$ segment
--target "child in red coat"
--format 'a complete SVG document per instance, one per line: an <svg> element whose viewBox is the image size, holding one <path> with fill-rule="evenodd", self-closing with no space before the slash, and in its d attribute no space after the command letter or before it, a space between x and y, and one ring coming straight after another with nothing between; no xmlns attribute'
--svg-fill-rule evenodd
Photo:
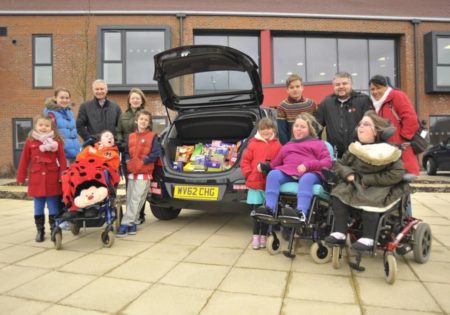
<svg viewBox="0 0 450 315"><path fill-rule="evenodd" d="M24 146L17 172L17 183L20 185L24 184L28 172L28 195L34 198L34 215L37 231L36 242L40 242L44 241L45 229L45 216L44 211L46 202L49 210L49 217L50 229L53 230L55 217L58 214L62 191L61 188L61 174L66 168L66 158L64 153L63 142L52 119L46 116L39 115L34 118L33 128L30 132Z"/></svg>
<svg viewBox="0 0 450 315"><path fill-rule="evenodd" d="M270 161L275 158L281 148L281 144L275 136L276 127L274 122L268 118L262 118L258 123L257 128L257 132L254 138L250 139L240 165L243 173L246 179L246 186L248 187L247 202L255 207L264 204L265 198L264 192L266 183L266 177L259 166L259 163L265 163ZM253 230L252 245L253 249L265 248L266 244L266 238L268 226L255 220L253 226Z"/></svg>

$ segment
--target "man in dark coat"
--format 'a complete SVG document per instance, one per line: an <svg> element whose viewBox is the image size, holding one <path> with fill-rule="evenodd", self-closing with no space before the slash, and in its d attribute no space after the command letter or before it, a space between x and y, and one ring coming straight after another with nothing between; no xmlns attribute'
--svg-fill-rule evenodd
<svg viewBox="0 0 450 315"><path fill-rule="evenodd" d="M326 133L327 141L331 143L335 148L339 159L348 148L349 144L356 140L356 134L355 130L359 122L362 118L365 112L372 109L372 103L369 96L352 90L352 78L350 74L345 72L339 72L334 75L333 84L334 93L326 97L319 105L315 114L316 119L322 126L326 127Z"/></svg>
<svg viewBox="0 0 450 315"><path fill-rule="evenodd" d="M105 81L101 80L95 80L92 85L94 99L81 104L76 123L78 133L84 141L91 139L99 134L103 131L108 130L115 135L118 122L121 112L122 112L119 106L114 102L108 99L107 98L108 89Z"/></svg>

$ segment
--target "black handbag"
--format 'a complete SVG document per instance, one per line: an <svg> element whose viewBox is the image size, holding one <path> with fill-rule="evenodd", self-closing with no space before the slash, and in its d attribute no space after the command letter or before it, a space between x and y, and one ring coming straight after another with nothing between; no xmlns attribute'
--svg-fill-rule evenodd
<svg viewBox="0 0 450 315"><path fill-rule="evenodd" d="M418 119L419 128L411 139L409 139L409 142L412 148L415 155L417 155L427 150L430 145L429 141L428 140L428 129L425 128L423 124L422 125ZM393 107L392 101L391 103L390 101L389 106L389 107L392 112L401 125L401 120L399 116Z"/></svg>
<svg viewBox="0 0 450 315"><path fill-rule="evenodd" d="M427 129L422 126L419 121L419 127L418 131L414 134L413 138L410 140L410 144L415 154L417 155L427 150L430 145L430 144L427 139L428 131Z"/></svg>

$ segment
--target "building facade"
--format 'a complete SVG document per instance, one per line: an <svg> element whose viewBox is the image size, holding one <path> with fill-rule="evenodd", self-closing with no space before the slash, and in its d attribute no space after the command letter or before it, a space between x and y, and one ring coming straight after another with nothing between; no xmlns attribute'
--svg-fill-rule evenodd
<svg viewBox="0 0 450 315"><path fill-rule="evenodd" d="M104 78L109 84L109 96L125 109L128 91L133 87L141 87L148 97L150 110L156 118L156 123L164 124L167 113L161 102L153 76L153 55L161 51L181 45L204 44L217 44L231 46L247 53L259 64L265 97L264 106L276 106L286 94L284 82L289 73L299 73L304 79L306 87L304 94L319 103L323 97L331 92L330 82L337 70L352 73L355 89L368 93L368 79L375 74L388 75L393 84L408 94L421 120L425 120L430 127L432 143L436 143L450 136L450 2L446 0L433 0L425 2L416 0L380 1L372 5L363 0L337 4L332 1L300 1L281 3L266 0L241 2L235 1L221 3L198 1L131 1L40 1L38 5L33 2L3 1L0 11L0 138L3 148L0 152L0 172L12 170L17 161L33 116L41 112L46 98L52 95L55 88L63 86L71 91L75 115L82 101L92 98L91 83L97 78ZM232 89L235 81L225 78L212 82L207 77L195 79L193 89Z"/></svg>

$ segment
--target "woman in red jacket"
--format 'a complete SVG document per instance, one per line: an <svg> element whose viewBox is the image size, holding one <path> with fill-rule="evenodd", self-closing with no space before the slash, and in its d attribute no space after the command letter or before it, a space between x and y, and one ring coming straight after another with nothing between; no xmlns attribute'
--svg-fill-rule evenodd
<svg viewBox="0 0 450 315"><path fill-rule="evenodd" d="M245 152L244 152L240 166L243 173L246 179L246 186L248 187L247 202L255 207L262 205L265 201L264 192L266 184L266 177L262 172L258 164L268 162L275 158L281 148L281 144L275 136L276 127L274 122L268 118L262 118L258 123L256 136L249 141ZM266 238L268 227L266 224L258 222L254 219L252 245L253 249L265 248L266 244Z"/></svg>
<svg viewBox="0 0 450 315"><path fill-rule="evenodd" d="M49 210L49 219L50 229L53 230L55 217L58 214L60 201L62 192L61 187L61 172L66 169L66 158L64 152L63 142L52 119L43 115L39 115L34 118L33 128L28 137L25 143L17 172L17 182L20 186L24 183L29 169L28 182L28 195L34 198L34 215L37 231L36 242L40 242L44 241L44 236L45 216L44 211L46 202Z"/></svg>
<svg viewBox="0 0 450 315"><path fill-rule="evenodd" d="M371 97L374 107L378 115L391 121L392 125L396 128L396 132L387 142L401 145L411 140L419 127L417 115L407 95L403 92L397 89L393 89L389 85L386 77L380 75L376 75L369 80ZM419 176L419 164L411 146L407 145L402 152L402 160L407 173Z"/></svg>

